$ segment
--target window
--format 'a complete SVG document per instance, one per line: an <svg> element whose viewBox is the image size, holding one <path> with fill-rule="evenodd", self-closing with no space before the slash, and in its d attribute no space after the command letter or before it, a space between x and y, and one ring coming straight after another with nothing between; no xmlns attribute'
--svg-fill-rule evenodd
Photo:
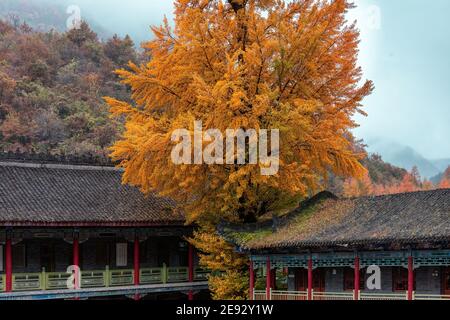
<svg viewBox="0 0 450 320"><path fill-rule="evenodd" d="M13 268L25 268L26 266L26 246L23 244L18 244L20 245L16 245L12 246L12 258Z"/></svg>
<svg viewBox="0 0 450 320"><path fill-rule="evenodd" d="M117 243L116 246L116 266L119 267L126 267L128 263L127 262L127 254L128 244L126 243Z"/></svg>
<svg viewBox="0 0 450 320"><path fill-rule="evenodd" d="M408 290L408 271L406 268L400 267L396 267L392 269L392 277L393 283L392 287L394 292L398 291L402 291L403 292ZM415 281L414 283L414 290L415 288Z"/></svg>
<svg viewBox="0 0 450 320"><path fill-rule="evenodd" d="M344 271L344 290L346 291L350 291L354 290L355 270L352 268L345 268ZM360 290L364 290L365 288L365 274L364 269L360 269L360 285L359 283Z"/></svg>

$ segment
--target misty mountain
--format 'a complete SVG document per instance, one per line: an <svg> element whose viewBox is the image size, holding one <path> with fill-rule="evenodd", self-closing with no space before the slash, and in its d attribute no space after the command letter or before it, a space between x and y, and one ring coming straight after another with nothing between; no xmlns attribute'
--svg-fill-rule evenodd
<svg viewBox="0 0 450 320"><path fill-rule="evenodd" d="M34 30L44 32L54 30L62 32L67 31L67 22L71 14L67 12L71 1L65 0L56 1L44 0L0 0L0 19L5 20L14 24L21 24L24 22L31 26ZM111 37L114 33L107 30L103 27L88 13L84 13L81 17L84 21L88 22L91 28L98 34L101 39L105 39Z"/></svg>
<svg viewBox="0 0 450 320"><path fill-rule="evenodd" d="M443 160L439 160L433 161L442 168L442 172L435 176L429 180L435 184L439 184L442 180L444 176L445 172L449 167L450 169L450 165L448 165L450 163L450 159L441 159ZM447 165L445 165L446 163Z"/></svg>
<svg viewBox="0 0 450 320"><path fill-rule="evenodd" d="M78 8L82 20L88 22L91 28L104 40L111 37L116 34L122 37L129 34L138 48L142 42L149 41L153 36L149 26L160 25L165 16L171 21L173 17L173 0L157 1L143 1L137 0L125 2L121 0L43 0L0 0L0 18L6 19L12 13L18 16L21 20L26 22L38 31L47 31L51 29L55 29L59 31L67 31L66 23L71 14L69 8L74 5Z"/></svg>
<svg viewBox="0 0 450 320"><path fill-rule="evenodd" d="M448 159L444 159L432 160L432 163L443 173L448 167L450 163L450 158L446 158Z"/></svg>
<svg viewBox="0 0 450 320"><path fill-rule="evenodd" d="M51 5L30 0L2 0L0 3L0 18L11 21L13 23L21 23L24 21L38 31L47 31L53 29L61 31L65 26L66 16L63 7L57 4Z"/></svg>
<svg viewBox="0 0 450 320"><path fill-rule="evenodd" d="M405 169L409 171L415 166L417 166L422 176L423 177L428 178L435 177L442 173L450 164L450 159L444 159L434 160L428 159L412 148L408 146L399 143L377 138L379 139L373 139L368 142L368 151L371 153L377 153L383 156L384 160L394 165Z"/></svg>
<svg viewBox="0 0 450 320"><path fill-rule="evenodd" d="M438 184L441 182L444 174L444 172L441 173L435 176L430 178L430 180L432 183L437 185Z"/></svg>

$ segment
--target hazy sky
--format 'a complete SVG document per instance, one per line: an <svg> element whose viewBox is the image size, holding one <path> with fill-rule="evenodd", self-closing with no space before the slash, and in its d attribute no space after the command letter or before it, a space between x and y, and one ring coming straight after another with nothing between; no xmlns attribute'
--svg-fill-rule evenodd
<svg viewBox="0 0 450 320"><path fill-rule="evenodd" d="M375 82L376 89L372 96L364 101L369 117L360 121L361 127L356 131L357 135L369 142L380 137L396 141L411 146L428 158L450 158L450 20L448 16L450 9L450 0L361 0L361 8L379 8L380 20L375 29L364 25L362 35L361 61L367 77ZM369 14L375 10L366 9ZM362 19L360 14L360 23L364 24Z"/></svg>
<svg viewBox="0 0 450 320"><path fill-rule="evenodd" d="M450 19L448 15L450 11L450 0L355 0L359 7L349 14L349 19L358 19L362 37L360 59L365 73L365 77L374 81L376 89L373 95L365 100L366 111L370 114L368 118L358 118L361 127L354 132L369 143L379 138L411 146L428 158L450 158ZM82 17L84 12L106 29L122 34L128 33L140 40L152 37L148 26L160 23L165 14L172 17L172 0L73 0L69 2L80 6Z"/></svg>

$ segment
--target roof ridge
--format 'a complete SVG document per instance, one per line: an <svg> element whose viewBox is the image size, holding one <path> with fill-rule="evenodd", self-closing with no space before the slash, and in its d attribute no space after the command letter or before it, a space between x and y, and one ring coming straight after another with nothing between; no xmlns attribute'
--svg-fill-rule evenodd
<svg viewBox="0 0 450 320"><path fill-rule="evenodd" d="M32 153L24 152L0 152L0 162L30 163L41 164L52 164L67 165L113 167L118 164L114 162L106 155L90 154L85 154L81 155L75 154L74 155L70 154L69 155L61 154L38 153L30 152Z"/></svg>
<svg viewBox="0 0 450 320"><path fill-rule="evenodd" d="M130 227L138 226L159 225L170 223L183 226L185 221L184 211L176 210L176 202L170 198L158 196L156 193L144 194L137 187L122 183L122 174L119 168L94 166L46 163L14 162L5 162L0 159L0 226L26 226L53 227L78 225L83 227L104 225L102 226L118 225Z"/></svg>
<svg viewBox="0 0 450 320"><path fill-rule="evenodd" d="M69 170L78 170L101 171L113 171L122 172L123 170L122 168L111 166L92 165L84 164L72 164L68 163L66 164L50 163L28 162L4 161L0 160L0 167L8 167L25 168L46 169Z"/></svg>
<svg viewBox="0 0 450 320"><path fill-rule="evenodd" d="M394 193L378 195L370 195L355 197L339 198L339 200L350 200L361 199L365 199L369 198L370 199L388 197L406 195L416 194L423 193L432 193L440 191L450 191L450 188L435 188L437 189L427 190L421 190L405 192Z"/></svg>

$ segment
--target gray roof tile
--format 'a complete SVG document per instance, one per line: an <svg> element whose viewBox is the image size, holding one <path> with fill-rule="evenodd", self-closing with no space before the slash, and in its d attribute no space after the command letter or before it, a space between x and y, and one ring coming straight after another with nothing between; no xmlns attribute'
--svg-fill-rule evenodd
<svg viewBox="0 0 450 320"><path fill-rule="evenodd" d="M64 225L90 224L101 225L162 225L169 224L184 225L184 216L180 211L175 209L175 202L166 198L157 197L153 195L144 196L137 188L121 184L121 172L112 168L77 166L35 165L27 163L17 163L5 162L0 164L0 225L49 225L53 224Z"/></svg>
<svg viewBox="0 0 450 320"><path fill-rule="evenodd" d="M255 224L243 226L224 224L218 229L226 238L245 250L249 250L293 248L307 249L312 247L366 244L386 244L398 242L403 243L408 242L415 243L439 241L450 242L450 189L438 190L349 199L339 199L326 193L321 194L301 204L299 208L282 218L275 219L268 223Z"/></svg>

